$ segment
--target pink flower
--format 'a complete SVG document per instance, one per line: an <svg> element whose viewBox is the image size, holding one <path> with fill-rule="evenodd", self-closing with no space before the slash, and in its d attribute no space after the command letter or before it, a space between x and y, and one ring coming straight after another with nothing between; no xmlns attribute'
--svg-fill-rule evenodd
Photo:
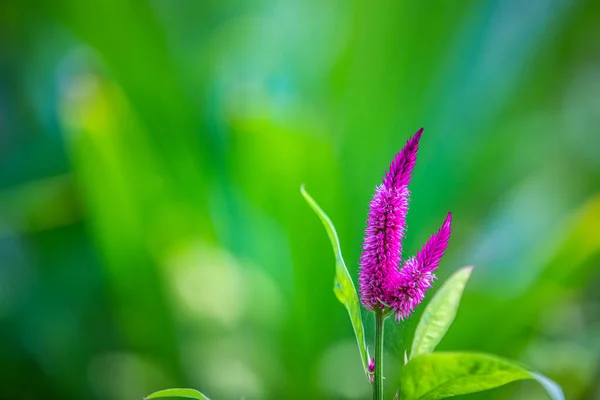
<svg viewBox="0 0 600 400"><path fill-rule="evenodd" d="M432 271L436 269L447 246L451 230L451 213L449 213L440 230L430 238L416 257L412 257L407 260L401 270L390 279L387 289L389 307L395 312L396 321L408 318L425 297L426 290L430 288L435 276Z"/></svg>
<svg viewBox="0 0 600 400"><path fill-rule="evenodd" d="M415 163L419 140L423 129L420 129L406 144L402 151L396 155L381 185L377 186L375 194L371 201L363 246L363 252L360 259L359 284L361 301L365 308L372 311L376 308L383 308L381 301L385 301L387 283L391 276L397 273L398 265L400 261L401 245L404 234L409 193L407 186Z"/></svg>
<svg viewBox="0 0 600 400"><path fill-rule="evenodd" d="M396 155L383 179L383 183L377 187L370 205L359 271L359 288L362 305L369 311L389 309L395 313L397 321L411 315L415 308L423 299L427 290L435 278L433 272L437 267L447 246L451 229L451 214L449 214L439 231L433 235L417 255L406 260L400 270L402 243L406 226L406 216L408 209L409 192L408 187L416 160L419 144L423 129L420 129L413 137L409 139L403 149Z"/></svg>

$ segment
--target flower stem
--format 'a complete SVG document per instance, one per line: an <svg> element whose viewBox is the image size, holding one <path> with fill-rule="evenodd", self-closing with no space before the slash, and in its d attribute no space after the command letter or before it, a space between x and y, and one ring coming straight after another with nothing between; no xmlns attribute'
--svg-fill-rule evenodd
<svg viewBox="0 0 600 400"><path fill-rule="evenodd" d="M385 317L381 309L377 308L375 312L375 368L373 390L373 400L383 400L383 352L384 330L384 325Z"/></svg>

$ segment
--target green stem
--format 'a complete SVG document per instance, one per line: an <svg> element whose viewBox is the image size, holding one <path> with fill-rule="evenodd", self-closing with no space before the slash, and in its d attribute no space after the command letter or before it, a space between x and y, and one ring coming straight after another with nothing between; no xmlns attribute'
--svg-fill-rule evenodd
<svg viewBox="0 0 600 400"><path fill-rule="evenodd" d="M373 400L383 400L383 352L384 330L384 324L385 318L381 309L376 309L375 314L375 368L373 388Z"/></svg>

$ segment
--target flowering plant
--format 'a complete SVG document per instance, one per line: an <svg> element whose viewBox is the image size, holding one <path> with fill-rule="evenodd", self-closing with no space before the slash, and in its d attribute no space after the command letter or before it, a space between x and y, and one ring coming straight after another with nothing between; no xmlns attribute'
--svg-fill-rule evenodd
<svg viewBox="0 0 600 400"><path fill-rule="evenodd" d="M374 400L383 400L383 359L384 321L393 314L396 322L407 319L422 301L435 278L434 272L437 268L449 242L452 216L448 214L438 231L431 236L415 257L407 257L401 264L402 242L405 233L409 194L408 187L416 161L419 144L423 129L420 129L394 158L380 185L376 189L370 204L362 254L360 260L358 293L344 262L336 230L330 219L302 186L301 193L322 221L332 245L336 262L334 292L337 298L347 309L356 338L365 374L372 387ZM463 352L434 352L455 318L463 291L474 267L465 267L455 272L440 288L426 307L416 328L410 352L405 351L400 383L394 399L409 400L434 400L491 389L517 380L534 379L542 385L552 400L565 400L562 391L556 383L511 361L490 354ZM374 357L370 356L365 336L360 305L375 315ZM206 396L194 389L169 389L154 393L145 399L169 398L173 397L206 400Z"/></svg>
<svg viewBox="0 0 600 400"><path fill-rule="evenodd" d="M374 357L369 356L357 293L343 260L336 231L330 219L302 187L302 194L324 224L332 244L336 258L336 272L334 291L338 299L346 306L354 329L366 376L373 387L373 400L383 400L383 356L384 320L394 314L396 322L409 318L424 298L435 277L434 273L448 245L451 229L451 214L449 213L438 232L432 235L415 257L407 257L400 269L401 246L405 230L409 193L408 186L416 160L419 142L424 129L420 129L394 158L380 185L376 189L370 205L359 271L359 285L360 301L366 310L375 313L375 330ZM536 379L553 400L565 400L559 385L540 374L532 372L510 361L489 354L461 352L434 352L455 318L462 294L473 268L465 267L454 273L441 287L426 307L417 326L410 351L404 353L405 364L400 376L400 387L396 393L396 399L409 400L433 400L491 389L517 380Z"/></svg>

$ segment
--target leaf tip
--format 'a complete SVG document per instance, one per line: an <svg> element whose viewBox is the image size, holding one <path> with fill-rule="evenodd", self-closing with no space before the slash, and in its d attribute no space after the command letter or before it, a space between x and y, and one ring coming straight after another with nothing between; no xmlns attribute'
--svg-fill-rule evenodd
<svg viewBox="0 0 600 400"><path fill-rule="evenodd" d="M313 202L315 202L314 201L310 195L308 193L305 187L305 185L303 182L300 186L300 193L309 204Z"/></svg>
<svg viewBox="0 0 600 400"><path fill-rule="evenodd" d="M470 272L468 273L472 273L472 272L475 268L475 266L466 266L460 269Z"/></svg>
<svg viewBox="0 0 600 400"><path fill-rule="evenodd" d="M565 400L564 392L561 387L557 383L543 375L539 373L535 372L530 372L532 376L545 390L552 400Z"/></svg>

